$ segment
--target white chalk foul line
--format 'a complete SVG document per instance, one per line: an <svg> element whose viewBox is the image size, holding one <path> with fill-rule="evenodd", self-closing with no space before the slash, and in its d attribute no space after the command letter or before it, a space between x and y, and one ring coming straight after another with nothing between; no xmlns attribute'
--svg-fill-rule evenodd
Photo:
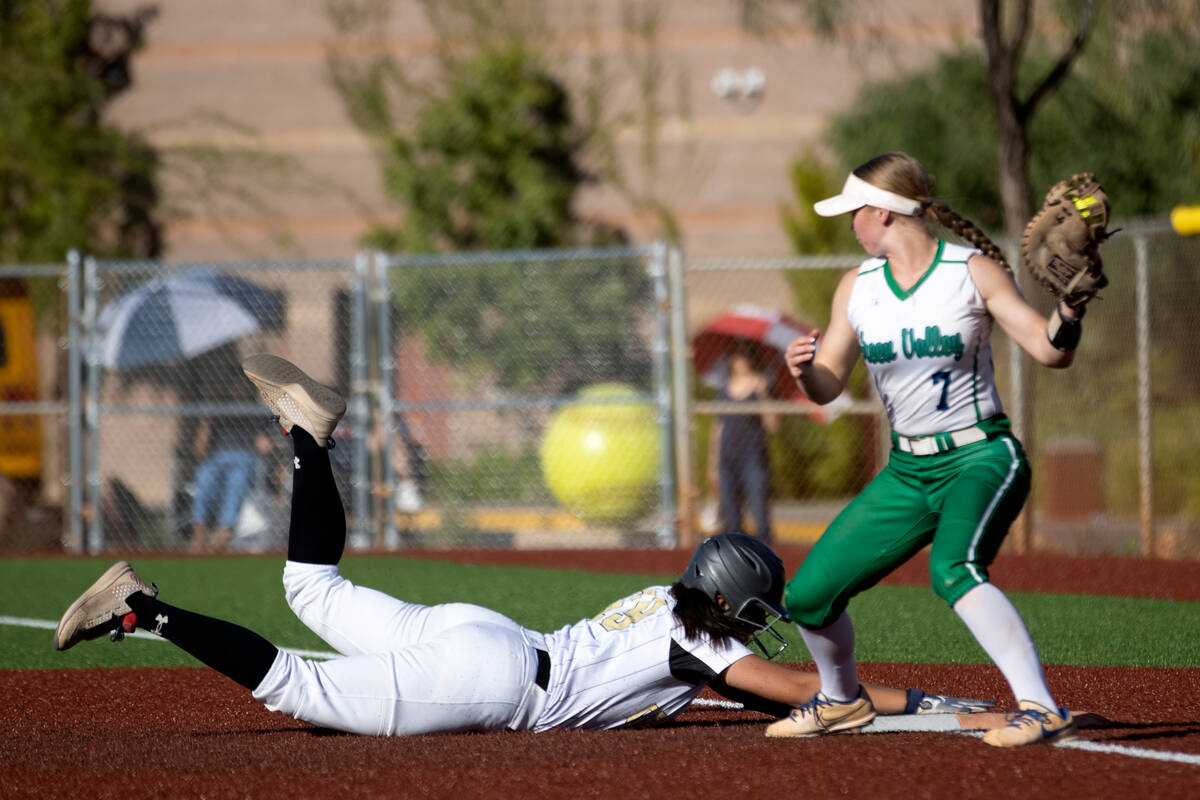
<svg viewBox="0 0 1200 800"><path fill-rule="evenodd" d="M1200 755L1167 751L1161 751L1152 749L1084 740L1077 740L1067 742L1057 743L1057 747L1076 749L1092 752L1116 754L1159 761L1181 763L1200 766Z"/></svg>
<svg viewBox="0 0 1200 800"><path fill-rule="evenodd" d="M982 738L983 731L963 730L956 714L932 714L928 715L888 715L878 716L868 725L853 733L951 732ZM1080 739L1073 741L1057 743L1053 746L1093 752L1200 766L1200 754L1183 753ZM705 698L697 698L692 705L733 710L740 710L744 708L742 704L730 701Z"/></svg>

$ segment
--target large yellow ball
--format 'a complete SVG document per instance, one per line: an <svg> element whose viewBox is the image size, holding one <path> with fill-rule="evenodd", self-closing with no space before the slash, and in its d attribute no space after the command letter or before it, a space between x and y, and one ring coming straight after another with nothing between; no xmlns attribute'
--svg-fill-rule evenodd
<svg viewBox="0 0 1200 800"><path fill-rule="evenodd" d="M554 414L544 434L540 450L541 467L547 486L561 504L583 520L595 524L620 524L638 519L648 512L656 501L660 454L660 434L655 418L654 406L639 399L637 390L625 384L605 383L589 387L578 393L579 400L602 399L607 402L566 406Z"/></svg>

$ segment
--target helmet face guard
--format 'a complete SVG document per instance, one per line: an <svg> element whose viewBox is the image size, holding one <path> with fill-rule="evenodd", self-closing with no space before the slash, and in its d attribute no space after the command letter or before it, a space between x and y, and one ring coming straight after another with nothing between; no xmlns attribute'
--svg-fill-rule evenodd
<svg viewBox="0 0 1200 800"><path fill-rule="evenodd" d="M739 613L727 613L734 618L758 628L758 630L747 643L753 649L757 649L764 658L772 660L783 652L788 646L788 642L773 626L779 621L790 621L790 616L760 600L753 597Z"/></svg>
<svg viewBox="0 0 1200 800"><path fill-rule="evenodd" d="M785 580L782 560L765 543L743 534L718 534L704 540L697 548L680 581L686 587L700 591L721 608L724 599L724 614L759 630L752 638L768 660L778 655L788 644L773 627L779 620L792 621L781 601ZM766 643L759 638L765 633L776 641Z"/></svg>

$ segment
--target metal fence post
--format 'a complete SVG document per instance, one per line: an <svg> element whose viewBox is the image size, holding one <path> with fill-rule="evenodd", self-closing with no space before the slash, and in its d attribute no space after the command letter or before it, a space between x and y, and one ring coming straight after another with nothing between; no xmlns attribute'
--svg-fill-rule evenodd
<svg viewBox="0 0 1200 800"><path fill-rule="evenodd" d="M70 250L67 259L68 333L68 396L69 502L67 515L68 549L76 554L84 550L83 495L85 478L83 459L82 377L81 322L81 292L82 266L80 253L76 250Z"/></svg>
<svg viewBox="0 0 1200 800"><path fill-rule="evenodd" d="M1037 461L1036 444L1033 438L1033 393L1034 381L1029 357L1015 340L1010 338L1008 349L1011 391L1008 405L1014 433L1018 440L1022 442L1031 461ZM1032 548L1032 510L1027 504L1017 516L1011 527L1014 552L1018 554L1029 553ZM1024 293L1028 283L1023 270L1014 270L1013 274L1018 287ZM1021 264L1020 256L1015 244L1008 249L1009 264Z"/></svg>
<svg viewBox="0 0 1200 800"><path fill-rule="evenodd" d="M677 539L675 528L676 508L673 420L671 399L670 320L669 314L670 298L667 264L670 252L664 242L659 241L652 246L649 268L653 281L655 301L654 305L655 329L652 345L654 390L656 401L656 419L660 433L660 473L659 482L661 507L657 538L658 546L664 548L674 547Z"/></svg>
<svg viewBox="0 0 1200 800"><path fill-rule="evenodd" d="M1155 537L1153 491L1153 454L1152 431L1150 332L1150 309L1146 234L1140 234L1134 239L1135 261L1137 355L1137 386L1139 473L1140 550L1143 557L1154 557L1156 548Z"/></svg>
<svg viewBox="0 0 1200 800"><path fill-rule="evenodd" d="M94 257L88 255L84 261L84 283L82 336L84 349L86 403L84 407L84 422L86 493L82 511L87 523L86 550L91 553L99 553L103 547L100 493L99 447L100 401L99 372L97 368L98 354L92 345L97 316L98 295L101 287L97 263Z"/></svg>
<svg viewBox="0 0 1200 800"><path fill-rule="evenodd" d="M371 522L373 515L371 484L367 448L371 425L368 403L369 384L367 375L366 330L367 323L366 298L369 263L365 254L359 253L355 255L351 310L351 366L350 373L351 415L353 428L358 433L353 445L351 478L356 508L354 531L356 545L371 544Z"/></svg>
<svg viewBox="0 0 1200 800"><path fill-rule="evenodd" d="M691 355L686 326L687 302L682 251L676 246L671 246L667 256L669 296L672 378L674 398L674 436L677 509L675 524L675 546L690 546L694 544L695 498L692 446L694 430L691 402L690 370Z"/></svg>
<svg viewBox="0 0 1200 800"><path fill-rule="evenodd" d="M395 493L393 489L396 480L390 450L393 445L393 435L395 431L395 405L394 396L395 364L392 341L391 306L388 276L388 261L384 254L376 252L371 256L374 273L374 292L372 300L376 315L376 329L378 340L380 378L378 389L378 407L379 421L383 434L382 484L384 488L382 501L384 544L387 549L396 549L400 544L396 524Z"/></svg>

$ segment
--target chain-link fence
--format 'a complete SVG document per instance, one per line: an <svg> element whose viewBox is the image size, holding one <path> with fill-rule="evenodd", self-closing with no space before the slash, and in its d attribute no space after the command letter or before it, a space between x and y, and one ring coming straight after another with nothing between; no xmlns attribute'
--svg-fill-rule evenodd
<svg viewBox="0 0 1200 800"><path fill-rule="evenodd" d="M1179 237L1168 229L1134 224L1104 246L1105 266L1112 283L1090 307L1077 357L1069 370L1050 370L1034 365L997 327L992 344L1001 399L1026 447L1034 470L1034 485L1026 514L1006 546L1013 549L1200 557L1200 360L1190 342L1199 313L1193 300L1200 281L1200 240ZM886 459L886 422L860 360L852 375L847 397L815 414L802 403L761 402L729 404L699 375L694 390L695 447L688 461L697 519L704 522L716 494L711 483L714 420L723 416L775 414L782 420L769 445L771 524L777 540L811 542L844 504ZM836 279L862 257L700 261L687 264L689 329L699 332L729 312L731 298L782 313L802 326L824 327ZM1021 274L1025 294L1045 315L1052 309L1053 298ZM706 355L697 347L694 360L699 367Z"/></svg>
<svg viewBox="0 0 1200 800"><path fill-rule="evenodd" d="M780 544L811 542L887 458L887 425L860 363L843 399L817 407L792 392L779 354L796 331L825 327L835 281L861 257L685 262L678 250L659 245L645 248L390 258L371 253L340 261L181 264L70 259L62 265L0 267L0 476L0 542L6 550L281 550L287 531L290 451L239 369L241 357L266 350L291 358L348 398L332 455L354 548L469 547L609 547L686 545L723 523L715 520L722 452L765 453L766 513L745 505L746 530L767 524ZM1002 399L1027 445L1036 475L1025 530L1009 540L1014 547L1186 557L1197 555L1200 483L1200 363L1192 348L1200 243L1158 228L1129 227L1104 246L1111 286L1089 312L1076 364L1063 372L1030 366L999 331L992 341ZM1051 300L1035 285L1025 292L1044 311Z"/></svg>
<svg viewBox="0 0 1200 800"><path fill-rule="evenodd" d="M1091 304L1075 363L1067 371L1035 370L1025 399L1031 410L1031 454L1036 456L1032 505L1035 510L1032 546L1036 549L1200 557L1200 357L1193 343L1200 313L1195 301L1200 284L1200 240L1158 229L1130 226L1103 246L1110 286ZM1047 310L1051 298L1036 287L1038 306Z"/></svg>
<svg viewBox="0 0 1200 800"><path fill-rule="evenodd" d="M70 508L68 497L70 439L67 346L69 340L68 297L78 297L78 284L68 285L70 274L65 265L0 266L0 548L57 547L62 528L64 509Z"/></svg>
<svg viewBox="0 0 1200 800"><path fill-rule="evenodd" d="M381 458L385 544L524 547L604 547L673 545L675 496L669 382L666 247L380 259L377 274L377 337L381 419L391 458Z"/></svg>
<svg viewBox="0 0 1200 800"><path fill-rule="evenodd" d="M241 358L256 352L274 352L303 361L312 374L352 398L356 390L341 366L354 350L355 331L361 332L362 280L355 262L186 264L84 260L84 296L78 315L83 376L82 431L85 485L82 509L66 539L68 548L93 552L105 549L250 550L281 548L286 537L290 482L286 467L292 458L240 367ZM351 402L345 425L340 427L333 459L352 530L366 526L362 403Z"/></svg>
<svg viewBox="0 0 1200 800"><path fill-rule="evenodd" d="M681 482L695 488L690 507L699 534L739 528L751 532L768 526L772 541L789 544L813 542L840 507L872 478L886 458L880 406L861 366L855 369L844 397L824 407L810 403L801 395L784 364L783 353L790 340L827 325L833 292L842 274L862 261L860 255L812 258L695 260L686 264L686 324L694 369L689 377L693 431L684 460L688 472ZM763 478L770 491L766 514L755 512L754 497Z"/></svg>

